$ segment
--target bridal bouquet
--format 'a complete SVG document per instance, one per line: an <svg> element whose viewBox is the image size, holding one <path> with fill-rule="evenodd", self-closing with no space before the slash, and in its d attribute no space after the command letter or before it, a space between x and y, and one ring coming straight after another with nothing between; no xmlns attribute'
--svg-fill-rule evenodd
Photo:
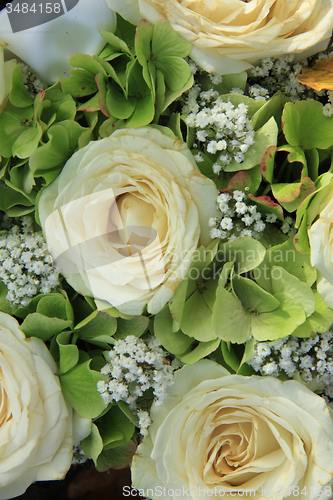
<svg viewBox="0 0 333 500"><path fill-rule="evenodd" d="M98 471L131 466L133 484L123 494L165 500L246 497L276 500L291 497L312 499L333 497L333 216L333 47L329 47L333 24L333 0L109 0L68 2L44 4L47 17L36 27L34 15L41 14L44 3L14 1L7 4L0 18L0 500L20 496L33 481L62 479L72 464L92 459ZM18 22L25 15L29 16L28 29Z"/></svg>

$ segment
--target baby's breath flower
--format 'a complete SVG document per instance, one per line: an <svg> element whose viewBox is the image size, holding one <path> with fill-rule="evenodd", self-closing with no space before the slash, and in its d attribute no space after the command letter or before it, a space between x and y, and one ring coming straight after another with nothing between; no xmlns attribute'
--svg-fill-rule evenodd
<svg viewBox="0 0 333 500"><path fill-rule="evenodd" d="M5 234L1 235L0 256L0 277L6 285L8 289L8 293L6 297L12 306L24 307L29 304L30 300L39 293L49 293L55 290L59 284L59 274L52 265L53 260L48 251L47 246L42 236L34 231L31 217L26 216L16 220L4 216L1 227L6 230Z"/></svg>
<svg viewBox="0 0 333 500"><path fill-rule="evenodd" d="M300 83L296 77L301 71L303 66L312 66L318 61L333 56L330 45L325 51L315 55L298 63L293 63L293 55L285 55L278 58L267 58L260 61L260 63L249 71L249 77L247 83L247 88L246 95L248 95L256 100L261 100L265 102L268 98L273 96L278 91L282 91L293 102L304 99L320 99L323 103L327 102L323 108L323 113L327 116L333 115L333 107L332 100L333 92L328 90L317 91Z"/></svg>
<svg viewBox="0 0 333 500"><path fill-rule="evenodd" d="M271 375L278 376L283 372L291 379L297 371L301 379L305 383L316 381L321 383L323 396L326 399L332 404L333 396L333 331L329 330L326 333L305 339L291 336L278 339L274 341L260 342L255 341L255 348L254 353L248 364L256 371L264 375Z"/></svg>
<svg viewBox="0 0 333 500"><path fill-rule="evenodd" d="M125 401L133 411L137 414L139 420L140 434L145 435L150 422L148 411L143 411L140 405L147 404L147 400L143 403L137 400L143 397L149 389L153 389L154 400L157 405L162 404L165 397L167 387L173 384L173 374L174 370L179 368L179 363L171 365L165 357L170 355L161 348L157 339L153 336L146 342L134 336L129 336L115 342L112 350L108 353L109 361L100 371L106 380L97 382L97 390L101 395L106 405L114 401L117 402L121 400Z"/></svg>
<svg viewBox="0 0 333 500"><path fill-rule="evenodd" d="M249 148L254 142L254 133L251 121L248 116L248 106L242 102L236 107L230 101L225 102L218 92L213 89L202 91L198 83L188 91L185 103L183 106L182 113L188 126L196 129L196 137L200 144L200 148L208 153L214 155L221 151L222 153L212 167L215 174L219 175L222 169L233 160L239 163L243 162L246 154ZM195 156L196 161L201 162L202 158L199 151ZM235 89L242 93L244 92L240 89Z"/></svg>
<svg viewBox="0 0 333 500"><path fill-rule="evenodd" d="M234 190L231 194L227 192L220 193L217 198L217 208L222 214L221 219L217 218L209 218L210 234L212 238L218 238L225 239L232 241L239 237L247 236L259 239L266 226L271 220L275 222L276 215L270 219L266 216L266 224L262 219L261 213L257 211L257 206L248 204L251 202L246 191Z"/></svg>

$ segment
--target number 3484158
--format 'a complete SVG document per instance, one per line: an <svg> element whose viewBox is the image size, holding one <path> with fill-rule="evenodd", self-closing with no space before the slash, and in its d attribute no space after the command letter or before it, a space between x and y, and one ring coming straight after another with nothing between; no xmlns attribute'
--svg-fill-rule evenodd
<svg viewBox="0 0 333 500"><path fill-rule="evenodd" d="M25 14L26 13L43 13L50 14L54 13L56 14L61 12L61 3L40 3L36 2L29 6L28 3L18 3L13 7L12 3L6 3L6 10L8 14L16 12L17 13Z"/></svg>

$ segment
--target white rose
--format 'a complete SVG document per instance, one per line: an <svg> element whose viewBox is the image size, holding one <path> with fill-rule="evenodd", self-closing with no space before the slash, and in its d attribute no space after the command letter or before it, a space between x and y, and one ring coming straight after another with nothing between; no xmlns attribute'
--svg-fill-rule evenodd
<svg viewBox="0 0 333 500"><path fill-rule="evenodd" d="M323 300L329 307L333 309L333 199L330 195L327 202L324 201L325 208L321 210L318 220L312 225L308 231L310 250L310 255L311 265L318 270L317 285L317 289Z"/></svg>
<svg viewBox="0 0 333 500"><path fill-rule="evenodd" d="M215 498L248 498L281 500L285 497L313 500L322 495L328 497L333 476L333 416L325 401L302 384L293 380L284 382L272 377L230 375L223 367L210 360L203 360L193 365L187 365L175 374L175 384L168 389L168 394L162 406L153 406L151 412L152 424L149 429L149 434L138 448L132 466L133 487L139 489L140 493L156 500L162 488L164 500Z"/></svg>
<svg viewBox="0 0 333 500"><path fill-rule="evenodd" d="M167 303L188 271L193 253L200 244L207 245L210 241L208 220L217 214L216 207L217 189L212 181L200 174L192 155L186 144L177 139L171 138L152 127L137 129L123 129L115 131L110 137L90 143L71 157L56 180L42 192L38 206L39 215L44 234L51 253L71 286L80 293L92 296L109 307L111 305L128 314L140 314L147 303L149 312L155 314Z"/></svg>
<svg viewBox="0 0 333 500"><path fill-rule="evenodd" d="M56 366L52 357L43 342L36 338L26 339L16 320L7 314L0 312L0 383L1 395L0 418L0 499L5 500L23 494L28 486L35 481L62 479L71 465L73 442L73 425L72 410L68 408L63 397L58 377L55 374Z"/></svg>
<svg viewBox="0 0 333 500"><path fill-rule="evenodd" d="M285 54L302 54L303 59L326 48L332 32L333 0L194 0L106 0L110 8L132 23L137 24L141 17L153 23L162 18L166 18L174 29L192 43L193 48L190 55L198 65L207 71L222 74L238 73L250 68L262 58L279 56Z"/></svg>
<svg viewBox="0 0 333 500"><path fill-rule="evenodd" d="M17 6L22 11L16 14L17 4L8 3L7 7L0 12L0 37L8 43L8 49L27 64L46 82L52 84L58 81L59 76L69 76L68 71L73 69L68 63L68 59L76 52L92 54L99 54L106 42L99 33L99 30L115 31L115 15L108 9L104 0L80 0L65 2L36 3L28 3L22 2ZM29 9L24 13L25 8Z"/></svg>

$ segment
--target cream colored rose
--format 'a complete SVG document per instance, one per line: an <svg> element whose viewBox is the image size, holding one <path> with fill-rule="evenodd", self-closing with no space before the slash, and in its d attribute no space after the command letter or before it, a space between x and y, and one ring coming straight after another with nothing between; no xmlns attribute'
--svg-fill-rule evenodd
<svg viewBox="0 0 333 500"><path fill-rule="evenodd" d="M169 300L188 271L192 256L199 244L207 245L210 241L208 221L217 214L216 207L217 189L212 181L200 174L190 151L183 142L165 135L153 127L137 129L122 129L115 132L109 137L89 144L72 156L57 179L42 192L38 207L39 215L44 234L51 253L71 286L80 293L92 296L106 306L111 305L128 314L140 314L147 303L149 313L157 313Z"/></svg>
<svg viewBox="0 0 333 500"><path fill-rule="evenodd" d="M153 406L151 412L152 424L149 429L149 434L138 448L132 464L133 487L139 489L142 494L154 500L159 499L163 490L163 500L215 498L253 498L265 500L281 500L285 497L313 500L322 495L330 498L329 490L333 475L333 419L332 412L321 397L312 392L299 382L293 380L284 382L272 377L230 375L223 367L210 360L203 360L193 365L187 365L175 374L175 384L168 389L168 394L162 406Z"/></svg>
<svg viewBox="0 0 333 500"><path fill-rule="evenodd" d="M0 386L1 394L0 417L0 500L6 500L22 494L33 481L63 479L71 464L73 443L73 427L72 410L67 407L61 391L59 380L55 374L56 366L53 359L43 342L36 338L26 339L16 320L10 316L0 312Z"/></svg>
<svg viewBox="0 0 333 500"><path fill-rule="evenodd" d="M279 56L285 54L302 54L302 59L323 50L327 47L332 32L333 8L333 0L162 0L106 0L110 8L132 23L137 24L141 17L153 23L162 18L166 18L174 29L193 44L191 56L197 64L207 71L222 74L238 73L250 68L262 58Z"/></svg>
<svg viewBox="0 0 333 500"><path fill-rule="evenodd" d="M318 270L317 285L317 289L323 300L327 305L333 309L333 198L331 195L324 205L327 204L321 211L318 219L310 228L308 232L310 247L310 253L311 265Z"/></svg>

